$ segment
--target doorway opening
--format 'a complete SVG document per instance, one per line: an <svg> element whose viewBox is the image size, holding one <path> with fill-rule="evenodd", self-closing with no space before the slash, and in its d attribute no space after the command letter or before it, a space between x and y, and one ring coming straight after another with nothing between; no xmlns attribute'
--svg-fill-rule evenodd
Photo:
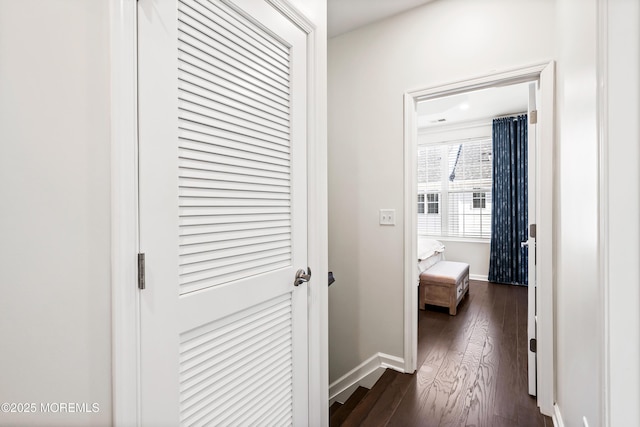
<svg viewBox="0 0 640 427"><path fill-rule="evenodd" d="M418 284L419 234L439 237L426 242L445 240L445 257L451 260L468 262L471 266L470 279L486 280L488 275L491 219L491 179L485 179L488 171L482 171L483 165L491 170L491 121L493 117L514 116L528 113L531 120L529 140L533 158L529 185L534 201L529 217L535 219L537 235L533 247L538 250L538 256L533 256L529 269L539 287L529 286L529 336L537 346L537 353L531 352L529 359L530 385L529 394L538 394L538 405L544 415L551 415L553 410L553 286L551 273L553 262L553 62L495 74L412 92L405 94L405 372L414 372L418 367ZM449 183L466 161L469 172L449 190ZM430 176L426 177L428 167L418 167L419 157L423 164L433 163ZM473 114L477 104L488 106ZM462 156L464 145L468 155Z"/></svg>

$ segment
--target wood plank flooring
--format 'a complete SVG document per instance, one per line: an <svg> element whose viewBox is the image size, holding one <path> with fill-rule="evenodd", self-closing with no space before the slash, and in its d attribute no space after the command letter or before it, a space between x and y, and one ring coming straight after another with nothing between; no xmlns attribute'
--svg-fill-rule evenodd
<svg viewBox="0 0 640 427"><path fill-rule="evenodd" d="M369 393L360 389L344 405L334 404L331 409L330 426L471 426L549 427L553 425L551 419L540 414L534 398L527 395L527 288L471 280L469 296L460 303L457 316L449 316L447 309L429 306L428 310L419 312L419 326L418 369L414 375L402 374L388 369Z"/></svg>

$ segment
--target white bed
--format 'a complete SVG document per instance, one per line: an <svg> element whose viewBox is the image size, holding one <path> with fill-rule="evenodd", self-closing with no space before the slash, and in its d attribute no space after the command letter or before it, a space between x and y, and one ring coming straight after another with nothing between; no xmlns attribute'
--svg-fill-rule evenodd
<svg viewBox="0 0 640 427"><path fill-rule="evenodd" d="M418 275L437 263L438 262L444 259L444 255L445 247L443 243L437 240L419 236L418 239Z"/></svg>

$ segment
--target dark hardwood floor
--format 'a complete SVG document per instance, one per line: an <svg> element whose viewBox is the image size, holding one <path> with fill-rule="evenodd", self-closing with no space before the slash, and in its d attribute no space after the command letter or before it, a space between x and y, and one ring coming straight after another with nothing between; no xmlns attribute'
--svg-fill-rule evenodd
<svg viewBox="0 0 640 427"><path fill-rule="evenodd" d="M331 409L330 426L492 426L527 427L532 426L549 427L553 425L551 419L540 414L534 398L527 393L527 288L471 281L469 295L461 302L456 316L450 316L447 310L434 307L419 312L419 341L417 371L414 375L402 374L388 369L370 391L360 388L344 405L334 404Z"/></svg>

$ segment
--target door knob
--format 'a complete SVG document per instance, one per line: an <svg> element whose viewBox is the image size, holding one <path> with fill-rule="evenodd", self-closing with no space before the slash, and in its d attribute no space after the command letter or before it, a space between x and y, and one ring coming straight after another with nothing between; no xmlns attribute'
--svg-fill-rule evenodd
<svg viewBox="0 0 640 427"><path fill-rule="evenodd" d="M311 271L309 267L308 266L307 271L306 273L304 269L299 269L296 273L295 279L294 282L294 286L298 286L304 283L309 281L311 277Z"/></svg>
<svg viewBox="0 0 640 427"><path fill-rule="evenodd" d="M529 246L529 241L527 240L528 241L521 242L521 247L524 248Z"/></svg>

